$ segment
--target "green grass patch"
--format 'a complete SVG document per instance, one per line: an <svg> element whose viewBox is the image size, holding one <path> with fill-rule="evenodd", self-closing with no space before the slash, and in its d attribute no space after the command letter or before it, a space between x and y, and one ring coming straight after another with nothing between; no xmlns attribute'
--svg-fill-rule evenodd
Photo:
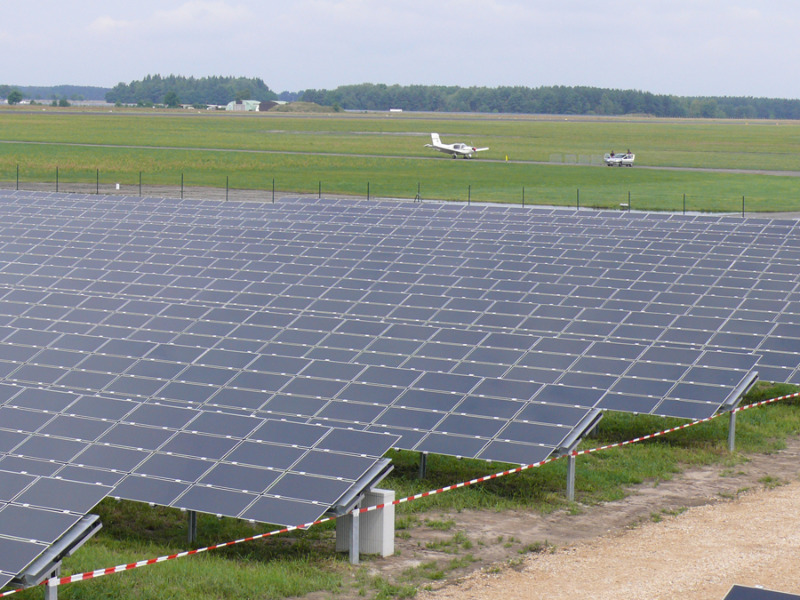
<svg viewBox="0 0 800 600"><path fill-rule="evenodd" d="M134 113L88 114L53 111L34 114L0 110L0 145L0 181L16 187L18 168L21 189L28 183L53 183L73 184L114 183L149 186L188 186L271 191L274 178L277 191L410 198L419 193L423 199L548 205L619 209L621 203L642 210L741 212L744 197L746 212L800 210L800 179L794 176L688 170L702 168L800 172L800 123L752 121L573 119L563 121L520 117L461 117L442 119L432 114L388 116L361 115L311 116ZM489 145L491 149L476 160L453 160L424 148L431 131L440 131L446 140ZM552 162L588 161L611 149L634 149L638 165L676 168L685 170L611 169L604 167L556 165Z"/></svg>
<svg viewBox="0 0 800 600"><path fill-rule="evenodd" d="M608 151L633 149L642 165L658 166L790 170L798 170L797 154L800 149L800 123L792 121L740 120L584 118L579 117L561 118L528 116L450 115L444 118L434 113L375 114L297 115L209 113L201 110L188 113L127 111L95 112L49 110L38 113L1 110L2 141L168 148L218 149L281 152L319 152L333 154L377 154L383 156L436 156L422 146L430 141L430 132L438 131L446 142L462 142L491 147L481 158L549 162L555 156L600 156Z"/></svg>

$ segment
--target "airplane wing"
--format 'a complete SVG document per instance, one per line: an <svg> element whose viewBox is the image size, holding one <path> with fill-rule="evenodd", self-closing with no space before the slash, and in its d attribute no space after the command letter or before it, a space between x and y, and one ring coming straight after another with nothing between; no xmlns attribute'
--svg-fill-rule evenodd
<svg viewBox="0 0 800 600"><path fill-rule="evenodd" d="M476 152L489 150L489 147L483 147L481 148L472 148L474 149L472 150Z"/></svg>

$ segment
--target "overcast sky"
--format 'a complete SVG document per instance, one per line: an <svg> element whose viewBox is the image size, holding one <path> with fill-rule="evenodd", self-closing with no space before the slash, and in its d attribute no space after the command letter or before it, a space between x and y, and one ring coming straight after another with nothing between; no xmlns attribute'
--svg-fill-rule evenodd
<svg viewBox="0 0 800 600"><path fill-rule="evenodd" d="M365 83L483 86L583 85L671 94L800 98L800 42L800 3L796 0L619 0L612 2L597 0L225 0L83 0L72 2L62 0L4 1L0 29L0 84L45 85L71 84L110 87L152 74L193 76L226 75L261 78L275 92Z"/></svg>

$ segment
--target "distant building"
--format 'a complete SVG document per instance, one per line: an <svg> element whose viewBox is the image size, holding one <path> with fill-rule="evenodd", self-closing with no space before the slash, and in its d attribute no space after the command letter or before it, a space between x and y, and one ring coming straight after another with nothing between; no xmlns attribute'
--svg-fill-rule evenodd
<svg viewBox="0 0 800 600"><path fill-rule="evenodd" d="M287 102L278 100L261 102L256 100L239 100L228 103L225 109L229 111L263 112L282 104L286 104Z"/></svg>
<svg viewBox="0 0 800 600"><path fill-rule="evenodd" d="M231 111L254 112L259 111L260 101L254 100L235 100L237 101L232 101L227 104L226 110Z"/></svg>

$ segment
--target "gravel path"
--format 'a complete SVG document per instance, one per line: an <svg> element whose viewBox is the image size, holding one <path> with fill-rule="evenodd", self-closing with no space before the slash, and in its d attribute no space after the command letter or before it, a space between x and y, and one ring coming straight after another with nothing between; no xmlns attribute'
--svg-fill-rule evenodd
<svg viewBox="0 0 800 600"><path fill-rule="evenodd" d="M435 592L421 592L418 600L446 600L585 599L602 600L663 599L722 600L733 585L758 586L790 593L800 593L800 518L800 482L795 481L773 489L747 493L734 501L692 508L680 515L615 534L611 534L546 554L527 557L521 570L506 569L498 574L476 573L455 585Z"/></svg>

